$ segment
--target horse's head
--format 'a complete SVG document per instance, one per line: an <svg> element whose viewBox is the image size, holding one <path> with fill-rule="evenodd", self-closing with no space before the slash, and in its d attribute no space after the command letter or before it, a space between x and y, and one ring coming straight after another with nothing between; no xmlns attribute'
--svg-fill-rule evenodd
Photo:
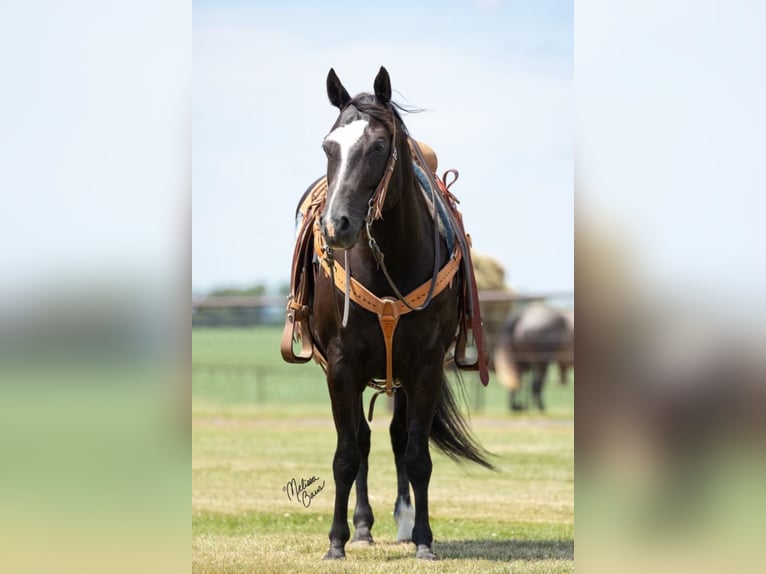
<svg viewBox="0 0 766 574"><path fill-rule="evenodd" d="M374 94L362 94L352 99L332 68L327 77L327 91L330 102L341 111L330 132L323 140L322 147L327 157L327 202L320 220L323 234L329 248L349 249L356 243L370 209L370 202L384 179L388 167L393 170L396 122L391 106L391 88L389 75L382 66L374 82ZM381 201L386 198L384 188ZM387 204L395 202L391 196Z"/></svg>

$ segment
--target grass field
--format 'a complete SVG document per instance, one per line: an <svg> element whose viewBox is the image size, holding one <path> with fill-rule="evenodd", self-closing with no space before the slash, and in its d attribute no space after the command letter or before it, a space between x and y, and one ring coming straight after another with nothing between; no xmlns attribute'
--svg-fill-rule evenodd
<svg viewBox="0 0 766 574"><path fill-rule="evenodd" d="M438 563L415 561L413 544L395 544L396 530L392 515L395 492L395 471L387 431L390 415L383 400L376 406L370 458L370 500L377 520L372 531L377 543L369 548L347 547L347 559L339 564L320 561L327 548L334 492L331 467L335 441L328 396L321 371L316 365L284 365L278 353L279 329L193 330L193 434L192 553L194 573L255 572L569 572L574 571L573 383L563 387L550 380L545 389L549 410L545 415L508 413L506 392L491 381L488 388L481 387L473 376L466 376L466 399L472 406L472 425L482 444L497 456L498 474L474 466L459 466L435 451L430 493L431 523ZM287 498L281 487L292 479L308 479L315 475L324 486L307 507Z"/></svg>

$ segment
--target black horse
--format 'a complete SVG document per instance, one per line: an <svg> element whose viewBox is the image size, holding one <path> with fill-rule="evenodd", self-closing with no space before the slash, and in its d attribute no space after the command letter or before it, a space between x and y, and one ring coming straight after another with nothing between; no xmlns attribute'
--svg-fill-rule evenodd
<svg viewBox="0 0 766 574"><path fill-rule="evenodd" d="M457 248L451 248L443 236L457 231L438 232L433 195L430 202L418 185L409 145L410 139L396 105L391 100L391 86L388 72L382 66L374 82L374 94L365 93L351 98L332 68L327 77L327 97L341 112L322 145L327 157L327 189L314 240L321 244L315 263L310 330L315 355L325 367L338 441L332 466L336 489L333 522L329 533L330 547L324 559L343 559L350 534L347 519L350 488L356 482L353 543L370 544L374 518L367 494L368 458L371 432L364 415L362 395L369 381L394 381L394 408L390 431L397 473L398 491L394 509L399 541L414 541L418 558L435 559L429 517L428 489L432 468L428 439L451 458L468 460L492 469L485 452L471 436L444 375L445 355L456 340L465 270L455 265L454 278L434 288L456 256ZM387 316L394 326L387 340L383 326L387 318L368 310L353 297L362 286L389 310ZM335 280L340 273L355 280L350 300ZM420 298L403 295L420 289ZM414 493L414 510L410 498L410 483Z"/></svg>

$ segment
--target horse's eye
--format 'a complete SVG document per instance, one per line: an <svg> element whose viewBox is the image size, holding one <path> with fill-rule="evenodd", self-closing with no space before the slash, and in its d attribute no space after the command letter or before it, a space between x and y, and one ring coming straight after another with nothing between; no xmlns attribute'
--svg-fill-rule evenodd
<svg viewBox="0 0 766 574"><path fill-rule="evenodd" d="M332 153L332 147L327 141L323 141L321 145L322 148L324 152L329 157Z"/></svg>
<svg viewBox="0 0 766 574"><path fill-rule="evenodd" d="M386 146L386 141L384 140L377 140L375 144L373 149L378 152L383 151L385 150Z"/></svg>

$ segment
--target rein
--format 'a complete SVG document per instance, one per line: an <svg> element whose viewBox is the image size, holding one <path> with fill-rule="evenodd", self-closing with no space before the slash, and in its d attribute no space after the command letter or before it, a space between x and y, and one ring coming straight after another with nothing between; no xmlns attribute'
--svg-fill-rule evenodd
<svg viewBox="0 0 766 574"><path fill-rule="evenodd" d="M411 307L396 285L389 273L384 261L384 256L372 234L371 226L374 221L382 218L383 205L391 176L395 168L397 158L396 137L396 116L391 105L389 105L393 120L392 153L382 180L369 202L368 209L365 219L365 228L369 246L379 267L383 272L388 283L398 299L412 311L419 311L425 309L430 303L433 297L439 270L440 248L440 238L437 220L437 205L435 196L432 201L432 219L434 226L434 264L429 292L423 304L417 308ZM408 142L414 144L410 147L416 150L421 165L427 165L417 143L409 134L403 123L402 129L407 138ZM426 169L426 173L433 190L437 189L430 170Z"/></svg>
<svg viewBox="0 0 766 574"><path fill-rule="evenodd" d="M392 127L391 152L382 178L370 199L368 212L365 220L369 220L374 207L373 219L382 219L382 212L391 178L395 169L398 158L398 151L396 145L397 134L396 127L396 117L394 114L393 109L389 104L389 109L392 115ZM405 135L407 133L405 128Z"/></svg>
<svg viewBox="0 0 766 574"><path fill-rule="evenodd" d="M430 288L427 296L423 304L417 307L412 307L396 285L387 268L384 261L385 256L373 236L371 228L374 221L383 219L382 212L391 178L395 169L398 158L396 121L397 117L390 103L389 107L392 117L392 139L391 152L382 178L368 203L368 209L365 219L365 229L369 247L378 266L381 270L397 299L412 311L420 311L426 309L435 294L435 288L439 271L440 249L440 238L437 220L437 205L435 197L431 200L432 208L431 216L434 223L434 263ZM347 326L348 320L350 295L347 282L347 288L344 294L344 309L342 318L335 296L333 298L333 304L337 321L343 329ZM409 134L403 123L402 129L422 166L427 165L417 142ZM329 264L331 279L335 284L335 261L332 248L325 246L325 256ZM430 170L426 169L425 173L433 190L437 189L437 185ZM345 250L345 267L350 275L348 252Z"/></svg>
<svg viewBox="0 0 766 574"><path fill-rule="evenodd" d="M347 282L344 294L344 308L342 318L341 317L337 299L334 295L332 298L336 319L340 324L342 328L347 327L349 311L350 303L350 282ZM337 284L335 273L335 266L334 253L332 247L325 246L325 257L329 265L331 279L333 284ZM344 250L344 268L348 271L349 277L351 273L348 255L348 250Z"/></svg>

